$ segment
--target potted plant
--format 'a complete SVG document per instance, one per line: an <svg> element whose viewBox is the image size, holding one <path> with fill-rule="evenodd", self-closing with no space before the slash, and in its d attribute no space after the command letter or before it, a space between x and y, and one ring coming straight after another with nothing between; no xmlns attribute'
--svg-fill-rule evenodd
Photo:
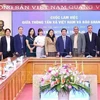
<svg viewBox="0 0 100 100"><path fill-rule="evenodd" d="M81 73L76 70L76 67L72 67L69 63L68 65L64 65L59 67L50 67L48 71L46 73L42 78L40 82L40 92L52 92L54 91L58 92L58 96L59 100L69 100L69 94L72 89L74 89L76 91L82 91L80 92L84 93L84 91L88 93L90 96L90 88L84 84L85 82L85 75Z"/></svg>

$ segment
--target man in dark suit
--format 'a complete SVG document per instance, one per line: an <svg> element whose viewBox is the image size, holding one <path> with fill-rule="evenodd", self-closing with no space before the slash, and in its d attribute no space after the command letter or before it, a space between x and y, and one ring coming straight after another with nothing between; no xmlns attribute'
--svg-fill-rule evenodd
<svg viewBox="0 0 100 100"><path fill-rule="evenodd" d="M70 38L70 37L67 36L66 33L67 35L67 31L64 27L61 31L62 36L58 37L56 43L56 47L58 55L64 57L67 55L71 55L72 51L72 42Z"/></svg>
<svg viewBox="0 0 100 100"><path fill-rule="evenodd" d="M97 43L97 57L100 57L100 29L98 30Z"/></svg>
<svg viewBox="0 0 100 100"><path fill-rule="evenodd" d="M3 55L3 59L4 59L8 57L13 57L14 49L14 40L12 36L10 36L11 31L8 27L6 30L5 28L5 35L7 36L2 37L1 40L1 46L0 53L1 51Z"/></svg>
<svg viewBox="0 0 100 100"><path fill-rule="evenodd" d="M5 31L4 31L4 21L3 20L0 20L0 44L1 44L1 37L3 37L5 35ZM2 59L2 52L0 52L0 60ZM2 46L0 45L0 46ZM0 48L2 48L0 47Z"/></svg>
<svg viewBox="0 0 100 100"><path fill-rule="evenodd" d="M26 37L27 36L23 35L23 27L21 26L19 27L18 28L18 33L19 34L15 35L14 40L14 46L15 52L17 56L21 56L25 55L26 49Z"/></svg>
<svg viewBox="0 0 100 100"><path fill-rule="evenodd" d="M95 57L96 53L97 41L97 34L92 31L93 28L92 25L89 25L87 26L88 32L83 35L85 35L86 45L85 52L85 56L91 55L91 56Z"/></svg>

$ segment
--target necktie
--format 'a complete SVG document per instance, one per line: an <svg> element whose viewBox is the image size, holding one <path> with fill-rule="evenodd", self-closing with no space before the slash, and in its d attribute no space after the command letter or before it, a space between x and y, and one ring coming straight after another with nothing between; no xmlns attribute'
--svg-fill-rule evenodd
<svg viewBox="0 0 100 100"><path fill-rule="evenodd" d="M21 36L21 46L23 49L23 36Z"/></svg>
<svg viewBox="0 0 100 100"><path fill-rule="evenodd" d="M65 50L66 48L66 37L63 37L64 47Z"/></svg>

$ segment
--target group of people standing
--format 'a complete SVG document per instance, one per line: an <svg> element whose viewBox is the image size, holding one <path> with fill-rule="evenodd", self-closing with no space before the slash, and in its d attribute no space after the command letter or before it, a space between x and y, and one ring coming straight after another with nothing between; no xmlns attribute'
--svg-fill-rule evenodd
<svg viewBox="0 0 100 100"><path fill-rule="evenodd" d="M75 57L82 57L83 55L88 56L86 55L90 55L94 57L97 55L99 58L100 54L100 30L98 31L98 35L91 30L93 29L92 25L88 25L87 28L87 29L89 31L84 34L79 33L79 29L76 25L73 29L74 35L73 33L70 37L68 36L67 35L67 29L65 28L61 29L61 36L60 36L57 38L55 37L54 30L52 29L49 30L46 36L44 36L43 31L44 30L40 28L39 27L37 37L33 28L30 28L28 32L28 36L26 37L23 33L23 28L22 26L18 27L18 34L13 37L12 35L11 37L11 30L8 28L4 30L5 35L0 39L0 55L3 55L3 59L7 58L8 57L19 56L26 55L28 57L43 57L41 56L45 55L49 57L61 57L59 56L65 57L67 55L71 55Z"/></svg>

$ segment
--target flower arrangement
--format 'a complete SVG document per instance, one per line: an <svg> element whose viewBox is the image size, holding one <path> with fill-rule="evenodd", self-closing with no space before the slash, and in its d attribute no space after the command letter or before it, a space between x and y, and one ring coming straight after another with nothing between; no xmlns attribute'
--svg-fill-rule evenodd
<svg viewBox="0 0 100 100"><path fill-rule="evenodd" d="M89 87L85 85L85 75L77 71L76 67L72 67L72 65L68 64L69 65L64 65L60 67L50 67L49 69L46 73L42 78L40 82L40 92L43 92L47 91L47 92L51 91L55 91L60 92L60 91L67 92L69 93L73 88L74 90L84 92L84 91L88 93L90 96L90 89Z"/></svg>

